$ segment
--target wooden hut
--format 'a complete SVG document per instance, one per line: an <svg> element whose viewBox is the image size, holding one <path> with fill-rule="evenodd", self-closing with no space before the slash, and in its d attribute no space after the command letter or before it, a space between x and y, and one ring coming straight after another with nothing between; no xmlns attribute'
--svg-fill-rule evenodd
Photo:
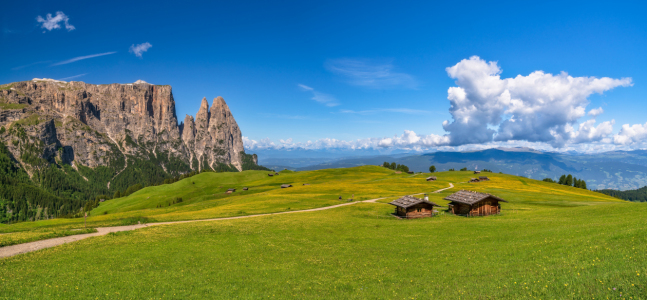
<svg viewBox="0 0 647 300"><path fill-rule="evenodd" d="M472 183L479 182L479 179L475 178L472 178L467 182Z"/></svg>
<svg viewBox="0 0 647 300"><path fill-rule="evenodd" d="M310 185L309 183L304 183L303 186Z"/></svg>
<svg viewBox="0 0 647 300"><path fill-rule="evenodd" d="M235 188L231 188L227 190L226 193L229 194L230 194L236 191L236 189Z"/></svg>
<svg viewBox="0 0 647 300"><path fill-rule="evenodd" d="M281 175L277 172L275 172L274 175L278 175L276 176Z"/></svg>
<svg viewBox="0 0 647 300"><path fill-rule="evenodd" d="M288 188L293 186L289 184L284 184L280 186L282 187L280 188Z"/></svg>
<svg viewBox="0 0 647 300"><path fill-rule="evenodd" d="M464 190L461 190L443 199L450 201L449 206L449 211L454 214L458 215L473 216L485 216L500 213L500 206L499 202L508 202L500 198L490 194L476 192Z"/></svg>
<svg viewBox="0 0 647 300"><path fill-rule="evenodd" d="M245 187L244 186L243 191L247 191L248 189L248 187Z"/></svg>
<svg viewBox="0 0 647 300"><path fill-rule="evenodd" d="M414 174L414 172L413 171L409 171L406 173L410 174Z"/></svg>
<svg viewBox="0 0 647 300"><path fill-rule="evenodd" d="M429 176L431 177L427 177L426 180L427 181L436 181L437 179L437 177L435 176Z"/></svg>
<svg viewBox="0 0 647 300"><path fill-rule="evenodd" d="M394 214L400 217L409 219L416 218L431 217L433 214L433 207L435 206L440 207L435 203L431 202L427 200L411 196L404 196L388 204L394 205L396 208Z"/></svg>
<svg viewBox="0 0 647 300"><path fill-rule="evenodd" d="M275 174L273 174L269 173L268 176L271 177Z"/></svg>
<svg viewBox="0 0 647 300"><path fill-rule="evenodd" d="M480 171L474 171L474 174L479 174L482 172Z"/></svg>
<svg viewBox="0 0 647 300"><path fill-rule="evenodd" d="M486 181L491 180L486 176L479 176L479 181Z"/></svg>

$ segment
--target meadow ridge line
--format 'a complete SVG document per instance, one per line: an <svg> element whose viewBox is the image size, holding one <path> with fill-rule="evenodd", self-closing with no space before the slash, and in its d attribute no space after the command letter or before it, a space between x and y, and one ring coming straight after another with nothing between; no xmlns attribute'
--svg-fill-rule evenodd
<svg viewBox="0 0 647 300"><path fill-rule="evenodd" d="M4 258L49 248L64 244L73 242L92 237L106 235L113 232L117 232L134 230L151 226L178 224L186 223L212 221L240 219L283 214L306 212L319 211L350 205L358 203L375 203L379 200L389 198L387 197L378 198L360 201L356 201L329 206L303 210L288 211L253 215L229 217L205 219L177 221L162 222L122 226L106 227L97 227L97 232L42 240L9 246L0 247L0 258ZM450 182L450 187L438 190L432 193L436 193L454 187ZM425 194L419 193L414 195Z"/></svg>

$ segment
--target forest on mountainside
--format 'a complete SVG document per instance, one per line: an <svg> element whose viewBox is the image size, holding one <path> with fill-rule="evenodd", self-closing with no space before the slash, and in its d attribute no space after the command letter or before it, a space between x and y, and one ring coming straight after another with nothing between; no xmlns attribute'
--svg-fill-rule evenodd
<svg viewBox="0 0 647 300"><path fill-rule="evenodd" d="M127 168L123 158L115 164L91 168L80 165L75 168L68 164L40 161L37 168L31 168L31 177L12 156L5 145L0 142L0 223L7 223L40 220L61 217L81 217L84 211L88 211L99 205L100 199L107 200L116 197L124 197L144 187L172 183L200 172L194 171L184 162L164 153L149 155L148 159L129 157ZM243 170L270 170L254 163L253 155L242 152L243 162ZM228 164L218 163L212 168L204 168L202 172L239 172L236 168Z"/></svg>
<svg viewBox="0 0 647 300"><path fill-rule="evenodd" d="M609 189L595 190L598 192L614 197L625 200L636 202L647 202L647 186L638 189L622 191Z"/></svg>

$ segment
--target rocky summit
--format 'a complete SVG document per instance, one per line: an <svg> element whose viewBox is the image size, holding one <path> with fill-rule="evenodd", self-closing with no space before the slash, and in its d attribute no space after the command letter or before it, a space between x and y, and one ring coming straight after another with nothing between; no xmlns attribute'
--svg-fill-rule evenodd
<svg viewBox="0 0 647 300"><path fill-rule="evenodd" d="M18 82L0 86L0 138L19 165L32 176L34 170L53 164L61 165L67 164L78 170L80 166L92 168L103 166L114 168L114 176L137 160L152 160L169 174L181 174L189 171L216 170L242 171L245 156L241 131L224 99L220 97L215 98L211 107L204 97L195 119L187 115L183 124L178 124L171 86L150 84L140 80L132 84L117 84L95 85L82 82L67 82L48 79L35 79L31 81ZM248 161L256 164L256 157L250 155Z"/></svg>

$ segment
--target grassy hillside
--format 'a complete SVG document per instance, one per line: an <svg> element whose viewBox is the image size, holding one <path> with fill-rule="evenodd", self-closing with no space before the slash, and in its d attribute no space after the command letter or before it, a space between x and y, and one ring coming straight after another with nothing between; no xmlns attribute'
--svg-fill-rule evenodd
<svg viewBox="0 0 647 300"><path fill-rule="evenodd" d="M398 174L380 167L367 166L356 168L284 173L268 178L267 172L253 171L238 173L205 173L168 185L146 188L128 197L102 203L87 221L93 225L209 218L301 209L338 204L354 194L356 200L387 197L380 202L387 202L399 195L429 192L454 184L454 188L430 196L432 201L445 205L443 197L461 188L492 193L509 201L502 204L503 214L496 216L468 218L441 213L438 217L415 220L400 220L389 216L394 207L381 203L363 203L315 212L159 226L104 236L0 260L0 298L197 298L318 298L361 299L558 298L610 298L642 299L647 297L644 275L647 270L647 205L622 201L596 192L504 174L486 174L492 181L467 184L472 172L440 172L436 183L424 181L427 174ZM82 219L59 219L1 226L2 232L23 231L0 236L82 227ZM251 190L225 195L226 188L245 187ZM182 196L183 202L168 206L168 201ZM294 184L294 188L280 189L282 183Z"/></svg>

